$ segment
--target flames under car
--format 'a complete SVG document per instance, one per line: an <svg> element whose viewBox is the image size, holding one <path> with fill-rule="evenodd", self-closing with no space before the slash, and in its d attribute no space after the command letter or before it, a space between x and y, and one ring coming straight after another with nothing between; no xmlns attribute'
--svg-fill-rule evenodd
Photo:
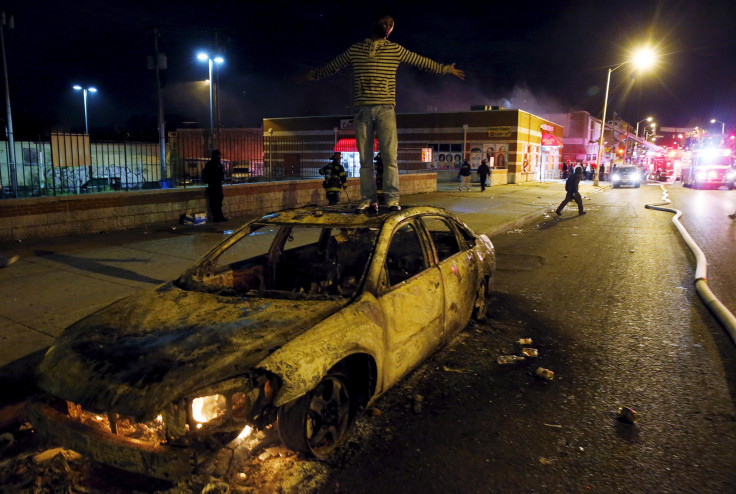
<svg viewBox="0 0 736 494"><path fill-rule="evenodd" d="M153 418L142 420L112 412L86 409L80 404L46 395L32 402L30 408L34 425L44 435L55 439L72 449L78 449L98 461L123 469L137 472L164 479L174 479L195 471L199 463L237 437L247 434L255 424L266 425L275 419L275 409L271 406L278 380L275 376L260 375L252 378L241 377L199 390L168 405Z"/></svg>

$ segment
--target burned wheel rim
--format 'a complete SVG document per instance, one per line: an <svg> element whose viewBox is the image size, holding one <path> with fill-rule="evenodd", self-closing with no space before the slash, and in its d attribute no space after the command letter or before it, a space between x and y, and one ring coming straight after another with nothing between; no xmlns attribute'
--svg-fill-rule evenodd
<svg viewBox="0 0 736 494"><path fill-rule="evenodd" d="M336 374L332 374L327 376L308 394L280 408L278 417L279 425L279 434L283 442L290 448L311 454L320 459L324 459L341 443L347 432L352 420L352 409L346 376Z"/></svg>

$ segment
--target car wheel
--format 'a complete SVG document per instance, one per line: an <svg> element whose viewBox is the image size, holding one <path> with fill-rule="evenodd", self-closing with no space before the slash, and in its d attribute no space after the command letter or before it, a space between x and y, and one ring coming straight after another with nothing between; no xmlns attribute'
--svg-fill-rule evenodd
<svg viewBox="0 0 736 494"><path fill-rule="evenodd" d="M491 291L490 287L491 283L489 278L485 277L479 285L473 310L472 316L474 320L482 320L486 318L488 306L488 300Z"/></svg>
<svg viewBox="0 0 736 494"><path fill-rule="evenodd" d="M343 440L352 424L354 409L350 396L347 377L341 374L329 374L309 393L279 408L278 415L278 431L282 442L291 449L312 455L320 459L326 459L329 455Z"/></svg>
<svg viewBox="0 0 736 494"><path fill-rule="evenodd" d="M640 186L640 185L638 182L635 186L635 188L639 188Z"/></svg>
<svg viewBox="0 0 736 494"><path fill-rule="evenodd" d="M615 184L614 183L613 188L619 188L619 184Z"/></svg>

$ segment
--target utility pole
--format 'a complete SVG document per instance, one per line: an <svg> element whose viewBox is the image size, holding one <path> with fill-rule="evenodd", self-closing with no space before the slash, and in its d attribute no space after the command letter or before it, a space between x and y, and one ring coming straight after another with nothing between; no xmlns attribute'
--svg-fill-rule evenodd
<svg viewBox="0 0 736 494"><path fill-rule="evenodd" d="M5 89L7 117L7 129L9 149L9 167L11 187L14 196L18 198L18 188L16 162L14 139L9 91L8 73L7 66L5 49L4 32L5 28L14 29L14 19L13 15L8 15L2 10L0 14L2 24L0 26L0 44L2 48L2 54Z"/></svg>
<svg viewBox="0 0 736 494"><path fill-rule="evenodd" d="M159 33L158 28L154 28L154 62L155 80L158 104L158 127L159 137L160 159L160 164L161 184L164 189L167 182L166 142L166 136L164 112L164 104L161 83L160 71L167 68L166 55L159 53L158 44Z"/></svg>

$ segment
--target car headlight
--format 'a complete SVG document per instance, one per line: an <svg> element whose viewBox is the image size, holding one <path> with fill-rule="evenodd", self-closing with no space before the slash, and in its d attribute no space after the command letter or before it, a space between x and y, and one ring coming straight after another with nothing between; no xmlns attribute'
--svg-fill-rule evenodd
<svg viewBox="0 0 736 494"><path fill-rule="evenodd" d="M697 171L695 174L695 178L698 179L705 179L706 177L706 172L702 171Z"/></svg>
<svg viewBox="0 0 736 494"><path fill-rule="evenodd" d="M631 177L634 182L636 182L640 181L641 177L637 174L635 174L631 176Z"/></svg>
<svg viewBox="0 0 736 494"><path fill-rule="evenodd" d="M621 177L620 174L616 173L615 172L612 176L612 180L615 181L620 181Z"/></svg>
<svg viewBox="0 0 736 494"><path fill-rule="evenodd" d="M227 401L226 397L220 394L211 395L195 398L191 402L191 412L193 420L196 422L196 427L201 428L203 424L207 423L226 414L228 410Z"/></svg>
<svg viewBox="0 0 736 494"><path fill-rule="evenodd" d="M727 177L728 180L736 180L736 170L733 170L728 172Z"/></svg>

